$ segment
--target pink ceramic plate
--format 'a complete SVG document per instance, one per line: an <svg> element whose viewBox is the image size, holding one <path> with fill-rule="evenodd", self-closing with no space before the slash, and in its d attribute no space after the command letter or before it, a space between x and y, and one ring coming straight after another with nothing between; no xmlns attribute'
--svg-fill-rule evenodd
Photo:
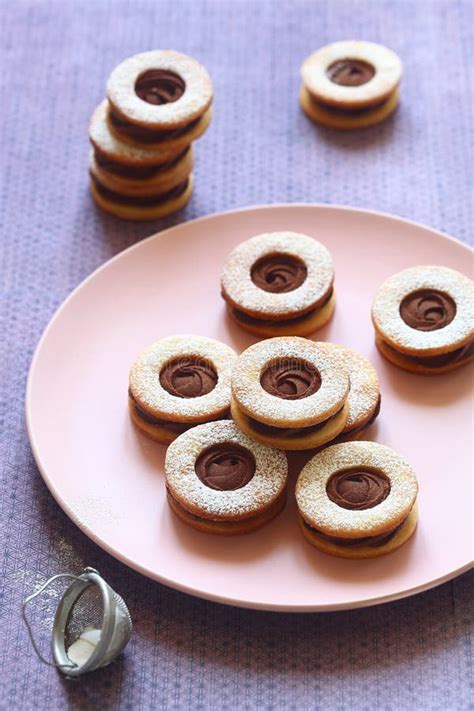
<svg viewBox="0 0 474 711"><path fill-rule="evenodd" d="M28 430L35 458L46 484L66 513L90 538L121 561L152 578L186 592L225 603L263 609L300 611L354 608L403 597L434 586L466 570L472 561L471 500L471 451L472 417L470 393L472 370L468 367L442 377L424 378L405 373L381 359L374 346L369 310L375 291L386 277L410 265L441 264L466 272L472 256L468 247L435 231L388 215L338 207L310 205L278 205L241 210L188 222L147 239L113 258L78 287L57 312L39 343L30 371L26 403ZM383 394L381 415L367 436L396 449L412 463L420 481L420 522L415 536L394 554L371 561L348 561L323 555L306 543L298 529L292 497L284 513L257 533L237 538L221 538L195 532L176 519L166 504L163 468L165 449L139 435L130 422L127 406L128 369L136 354L152 341L173 333L196 333L223 340L239 351L255 341L228 321L219 292L220 267L231 247L257 233L278 230L302 231L322 241L333 253L336 272L337 309L332 323L316 337L348 345L368 357L378 369Z"/></svg>

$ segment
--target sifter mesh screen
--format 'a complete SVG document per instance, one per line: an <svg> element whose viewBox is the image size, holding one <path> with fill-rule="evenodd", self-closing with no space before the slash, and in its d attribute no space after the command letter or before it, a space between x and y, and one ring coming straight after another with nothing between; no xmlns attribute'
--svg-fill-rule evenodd
<svg viewBox="0 0 474 711"><path fill-rule="evenodd" d="M103 624L104 609L101 591L97 585L92 584L80 594L72 607L67 620L65 632L65 646L67 650L77 639L86 628L91 626L97 629L101 629Z"/></svg>

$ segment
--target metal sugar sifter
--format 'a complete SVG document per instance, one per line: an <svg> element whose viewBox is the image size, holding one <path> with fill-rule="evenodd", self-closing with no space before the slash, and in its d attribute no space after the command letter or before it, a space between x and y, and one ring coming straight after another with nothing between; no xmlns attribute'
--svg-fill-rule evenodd
<svg viewBox="0 0 474 711"><path fill-rule="evenodd" d="M76 677L108 665L123 651L130 638L132 630L132 622L127 606L121 597L112 589L95 569L88 567L78 576L64 573L53 576L38 590L23 602L22 613L31 640L36 653L43 662L51 666L56 666L61 672L70 677ZM61 578L68 578L73 580L62 596L55 614L52 632L52 649L54 662L48 661L41 653L36 644L31 627L26 615L26 608L31 601L45 591L52 583Z"/></svg>

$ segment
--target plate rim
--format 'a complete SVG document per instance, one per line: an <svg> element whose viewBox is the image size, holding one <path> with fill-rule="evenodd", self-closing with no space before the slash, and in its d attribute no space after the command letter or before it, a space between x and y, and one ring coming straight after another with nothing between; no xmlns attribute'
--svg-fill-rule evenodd
<svg viewBox="0 0 474 711"><path fill-rule="evenodd" d="M474 561L469 561L454 570L422 584L382 596L376 596L354 601L345 601L333 604L299 605L280 603L269 603L244 600L197 589L153 572L125 556L103 540L91 537L91 530L78 519L61 498L42 463L34 436L31 418L31 402L33 382L38 358L43 345L51 329L63 310L79 291L85 287L89 281L115 261L152 240L160 239L169 233L188 225L193 225L222 217L263 210L305 208L342 211L383 218L402 223L433 233L465 249L472 257L474 250L470 245L441 231L419 222L382 211L329 203L294 202L251 205L205 215L173 225L137 241L101 264L74 287L53 313L45 327L34 350L28 372L25 391L25 414L26 428L31 449L36 465L47 488L56 502L69 518L89 540L121 563L150 579L154 580L171 588L198 598L240 608L277 612L326 612L365 608L406 598L436 587L474 568Z"/></svg>

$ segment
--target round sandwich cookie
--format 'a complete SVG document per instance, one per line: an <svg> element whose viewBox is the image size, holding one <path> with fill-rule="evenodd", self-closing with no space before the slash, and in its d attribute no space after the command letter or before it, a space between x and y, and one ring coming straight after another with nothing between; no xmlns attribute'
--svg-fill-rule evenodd
<svg viewBox="0 0 474 711"><path fill-rule="evenodd" d="M174 153L182 150L201 137L207 129L212 119L212 108L208 109L203 116L188 126L172 130L156 132L127 123L118 118L109 106L106 117L107 122L110 132L118 139L135 147L146 147L152 150L161 150Z"/></svg>
<svg viewBox="0 0 474 711"><path fill-rule="evenodd" d="M334 270L331 255L324 245L307 235L286 231L256 235L238 245L229 255L224 265L221 280L221 291L231 318L247 331L260 336L305 336L319 329L329 321L335 309L335 299L333 290Z"/></svg>
<svg viewBox="0 0 474 711"><path fill-rule="evenodd" d="M107 84L107 93L110 104L108 119L111 130L124 140L134 143L150 145L185 137L188 143L194 140L206 129L210 119L210 108L213 97L212 83L206 69L194 59L184 54L170 50L156 50L138 54L127 59L115 68L111 74Z"/></svg>
<svg viewBox="0 0 474 711"><path fill-rule="evenodd" d="M147 146L134 146L118 138L110 131L107 119L108 109L108 101L104 100L96 108L92 115L89 127L89 138L94 150L96 160L109 170L125 171L125 177L142 177L141 169L156 168L176 159L184 149L171 146L171 149L164 145L157 148L151 148Z"/></svg>
<svg viewBox="0 0 474 711"><path fill-rule="evenodd" d="M308 542L325 553L346 558L374 558L393 551L407 541L414 532L417 522L417 510L416 499L418 490L417 479L409 463L392 449L377 443L360 441L343 443L328 447L311 459L303 468L298 478L295 492L301 529Z"/></svg>
<svg viewBox="0 0 474 711"><path fill-rule="evenodd" d="M193 154L191 146L174 159L157 166L143 166L135 168L114 163L91 151L89 169L91 176L106 188L122 195L139 196L145 196L165 193L183 183L189 176L193 168Z"/></svg>
<svg viewBox="0 0 474 711"><path fill-rule="evenodd" d="M239 356L232 375L232 392L231 409L232 417L241 429L253 439L264 444L286 450L302 450L318 447L332 440L342 432L346 424L349 410L347 399L349 388L348 373L340 359L313 341L297 337L280 337L262 341L250 347Z"/></svg>
<svg viewBox="0 0 474 711"><path fill-rule="evenodd" d="M383 356L397 366L407 371L423 375L442 374L467 364L474 358L474 282L466 276L452 269L441 266L419 266L409 268L390 277L381 287L376 295L372 309L372 318L375 330L376 345Z"/></svg>
<svg viewBox="0 0 474 711"><path fill-rule="evenodd" d="M170 442L183 432L195 425L228 417L230 405L230 378L237 356L232 348L214 339L191 335L178 335L161 339L148 347L140 354L131 367L129 379L129 407L132 420L142 432L152 439L165 444Z"/></svg>
<svg viewBox="0 0 474 711"><path fill-rule="evenodd" d="M330 127L347 130L366 127L379 123L389 116L398 105L398 87L402 74L402 64L400 58L391 50L381 45L369 42L352 40L336 42L321 48L306 59L301 68L303 84L300 93L300 103L303 110L310 119Z"/></svg>
<svg viewBox="0 0 474 711"><path fill-rule="evenodd" d="M333 443L355 439L359 439L367 428L373 424L379 414L381 405L381 397L377 372L371 363L364 357L358 353L342 345L324 342L318 344L321 349L325 350L336 358L340 358L349 375L350 388L347 400L349 409L347 421L343 430Z"/></svg>
<svg viewBox="0 0 474 711"><path fill-rule="evenodd" d="M190 176L171 189L156 194L140 195L126 195L107 188L93 174L90 187L92 196L96 204L106 212L122 219L137 221L145 221L158 219L177 212L185 206L191 197L193 185L193 175Z"/></svg>
<svg viewBox="0 0 474 711"><path fill-rule="evenodd" d="M244 434L230 421L218 421L194 427L178 437L167 450L165 463L166 483L168 503L176 515L185 523L200 531L218 534L236 535L248 533L266 524L282 510L285 504L288 467L285 454L277 450L254 442Z"/></svg>

